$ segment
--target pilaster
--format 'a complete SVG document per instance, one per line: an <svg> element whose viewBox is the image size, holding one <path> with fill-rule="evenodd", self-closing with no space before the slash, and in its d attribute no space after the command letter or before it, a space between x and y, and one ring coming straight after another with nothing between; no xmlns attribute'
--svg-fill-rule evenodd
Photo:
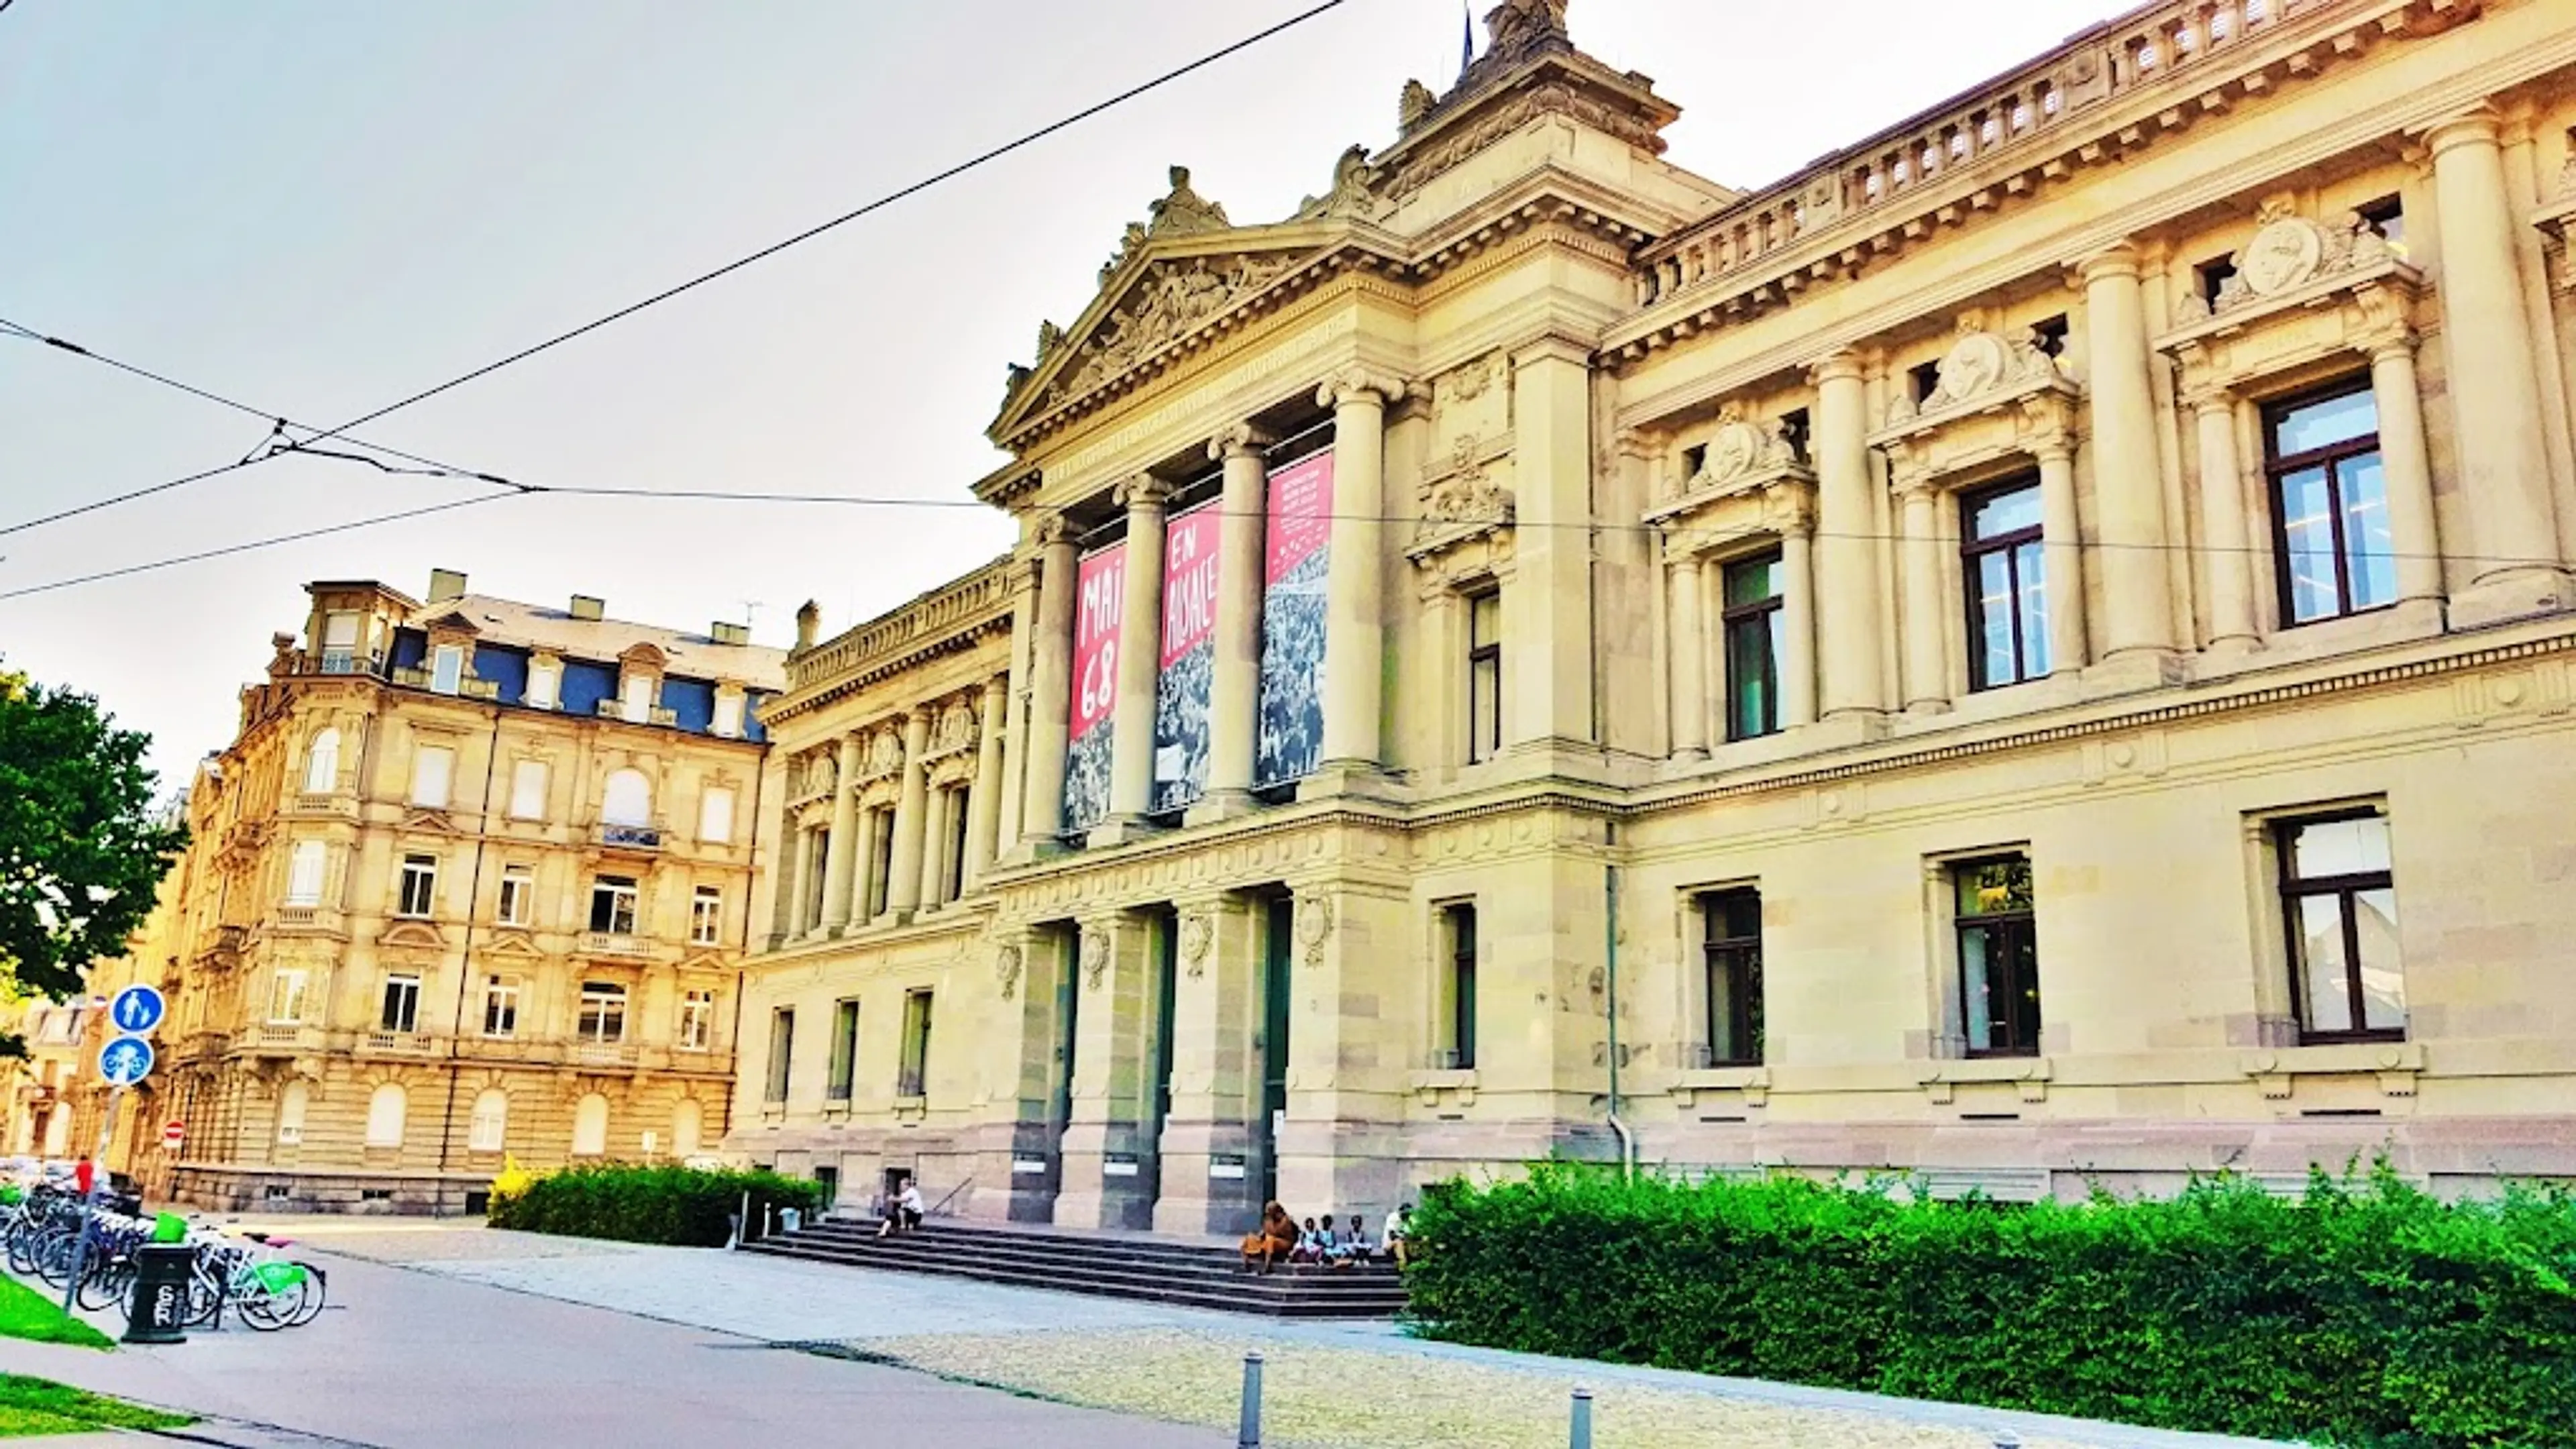
<svg viewBox="0 0 2576 1449"><path fill-rule="evenodd" d="M1160 1194L1154 1205L1154 1228L1181 1234L1249 1232L1260 1214L1256 1125L1261 1108L1260 1055L1254 1044L1262 1025L1260 913L1251 899L1231 892L1181 898L1177 903L1179 972L1171 1030L1175 1035L1171 1105L1159 1142Z"/></svg>
<svg viewBox="0 0 2576 1449"><path fill-rule="evenodd" d="M2134 653L2170 653L2174 647L2169 564L2165 554L2170 538L2164 512L2148 344L2138 252L2122 241L2082 259L2077 268L2087 299L2089 442L2097 507L2099 571L2104 583L2106 660Z"/></svg>
<svg viewBox="0 0 2576 1449"><path fill-rule="evenodd" d="M1507 750L1549 752L1563 747L1587 748L1595 742L1591 522L1590 370L1588 352L1565 341L1553 339L1520 351L1513 359L1514 415L1514 489L1517 514L1515 586L1504 589L1504 688L1513 703L1505 711Z"/></svg>
<svg viewBox="0 0 2576 1449"><path fill-rule="evenodd" d="M1081 920L1073 990L1079 995L1070 1113L1063 1132L1061 1154L1062 1185L1055 1199L1054 1221L1061 1226L1143 1228L1152 1226L1155 1143L1148 1138L1153 1109L1153 948L1151 920L1143 915L1120 911Z"/></svg>
<svg viewBox="0 0 2576 1449"><path fill-rule="evenodd" d="M1335 410L1335 450L1324 674L1323 772L1340 777L1373 775L1382 768L1383 665L1385 642L1384 454L1386 406L1405 391L1402 380L1354 366L1336 375L1319 388L1318 402Z"/></svg>
<svg viewBox="0 0 2576 1449"><path fill-rule="evenodd" d="M1846 349L1819 360L1811 370L1817 390L1814 448L1818 471L1817 580L1819 593L1834 605L1819 615L1820 702L1825 717L1875 716L1886 707L1881 684L1880 631L1883 627L1875 537L1883 532L1877 519L1867 437L1869 422L1863 371L1859 357Z"/></svg>

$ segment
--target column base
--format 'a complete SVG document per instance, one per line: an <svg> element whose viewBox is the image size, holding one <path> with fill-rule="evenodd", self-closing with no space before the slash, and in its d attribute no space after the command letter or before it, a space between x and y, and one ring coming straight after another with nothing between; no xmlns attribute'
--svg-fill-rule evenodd
<svg viewBox="0 0 2576 1449"><path fill-rule="evenodd" d="M2092 699L2142 692L2181 684L2187 675L2184 660L2174 651L2158 648L2138 648L2121 652L2083 669L2078 677L2081 698Z"/></svg>
<svg viewBox="0 0 2576 1449"><path fill-rule="evenodd" d="M1946 698L1932 698L1908 701L1903 710L1908 717L1921 718L1932 717L1948 713L1952 710L1952 702Z"/></svg>
<svg viewBox="0 0 2576 1449"><path fill-rule="evenodd" d="M2520 619L2565 611L2576 604L2576 583L2561 569L2546 567L2516 568L2486 576L2451 597L2449 612L2450 625L2456 629L2481 628Z"/></svg>
<svg viewBox="0 0 2576 1449"><path fill-rule="evenodd" d="M1239 1123L1176 1121L1166 1126L1162 1140L1160 1195L1153 1205L1153 1226L1157 1232L1188 1235L1249 1233L1257 1224L1260 1212L1258 1172L1249 1127Z"/></svg>
<svg viewBox="0 0 2576 1449"><path fill-rule="evenodd" d="M2204 653L2213 658L2225 660L2234 660L2246 658L2262 651L2262 643L2258 637L2251 635L2230 635L2212 639L2205 648Z"/></svg>
<svg viewBox="0 0 2576 1449"><path fill-rule="evenodd" d="M1706 747L1693 746L1676 749L1667 757L1671 764L1685 765L1703 762L1710 758L1710 752Z"/></svg>
<svg viewBox="0 0 2576 1449"><path fill-rule="evenodd" d="M1261 807L1248 789L1213 789L1184 812L1183 821L1185 827L1194 827L1222 822L1251 814Z"/></svg>
<svg viewBox="0 0 2576 1449"><path fill-rule="evenodd" d="M1050 836L1024 836L996 860L996 867L1002 869L1022 869L1067 854L1068 848L1061 839Z"/></svg>
<svg viewBox="0 0 2576 1449"><path fill-rule="evenodd" d="M1086 832L1086 843L1092 848L1108 847L1137 842L1163 833L1161 828L1139 815L1112 815L1102 819Z"/></svg>
<svg viewBox="0 0 2576 1449"><path fill-rule="evenodd" d="M1788 732L1803 750L1829 749L1862 745L1886 739L1890 733L1889 720L1883 712L1873 710L1845 712L1791 727Z"/></svg>
<svg viewBox="0 0 2576 1449"><path fill-rule="evenodd" d="M1390 797L1389 781L1382 765L1374 761L1346 759L1324 761L1310 774L1297 782L1298 800L1344 795L1383 799Z"/></svg>

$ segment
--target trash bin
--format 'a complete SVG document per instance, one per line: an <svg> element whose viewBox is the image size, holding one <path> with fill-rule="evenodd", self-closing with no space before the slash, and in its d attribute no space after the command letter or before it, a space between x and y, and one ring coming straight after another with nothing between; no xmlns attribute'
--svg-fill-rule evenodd
<svg viewBox="0 0 2576 1449"><path fill-rule="evenodd" d="M186 1342L190 1281L196 1250L185 1245L145 1244L134 1249L135 1265L128 1306L128 1325L122 1341L134 1344L172 1344Z"/></svg>
<svg viewBox="0 0 2576 1449"><path fill-rule="evenodd" d="M802 1210L792 1207L781 1207L779 1211L780 1228L784 1233L792 1235L801 1231Z"/></svg>

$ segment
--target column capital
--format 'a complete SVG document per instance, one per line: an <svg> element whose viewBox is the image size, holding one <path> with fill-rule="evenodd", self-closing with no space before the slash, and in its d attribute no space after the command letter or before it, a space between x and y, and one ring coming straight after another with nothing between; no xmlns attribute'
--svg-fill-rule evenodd
<svg viewBox="0 0 2576 1449"><path fill-rule="evenodd" d="M1117 485L1113 496L1115 503L1131 512L1161 510L1176 490L1173 483L1151 474L1140 474Z"/></svg>
<svg viewBox="0 0 2576 1449"><path fill-rule="evenodd" d="M1654 430L1633 428L1619 431L1614 438L1614 448L1617 456L1624 460L1647 462L1659 461L1667 455L1670 439L1668 435Z"/></svg>
<svg viewBox="0 0 2576 1449"><path fill-rule="evenodd" d="M1337 408L1354 404L1372 404L1381 408L1404 395L1406 385L1402 379L1353 363L1336 371L1320 385L1316 396L1319 405Z"/></svg>
<svg viewBox="0 0 2576 1449"><path fill-rule="evenodd" d="M2120 278L2136 279L2141 275L2143 263L2139 248L2127 238L2119 238L2076 258L2068 264L2082 285L2089 286L2097 281Z"/></svg>
<svg viewBox="0 0 2576 1449"><path fill-rule="evenodd" d="M1072 526L1062 512L1051 512L1039 517L1031 531L1034 540L1041 548L1062 544L1070 544L1073 540Z"/></svg>
<svg viewBox="0 0 2576 1449"><path fill-rule="evenodd" d="M2464 145L2500 145L2505 119L2504 114L2491 104L2482 101L2436 120L2417 131L2437 164L2443 154Z"/></svg>
<svg viewBox="0 0 2576 1449"><path fill-rule="evenodd" d="M1278 440L1276 434L1247 421L1233 424L1217 433L1206 446L1209 460L1221 462L1234 457L1261 458L1263 450Z"/></svg>
<svg viewBox="0 0 2576 1449"><path fill-rule="evenodd" d="M1853 348L1845 347L1826 354L1808 364L1807 371L1811 382L1817 385L1834 380L1864 380L1866 376L1866 365L1859 351Z"/></svg>
<svg viewBox="0 0 2576 1449"><path fill-rule="evenodd" d="M2042 463L2071 461L2075 452L2075 443L2072 437L2060 430L2033 435L2027 440L2026 447L2033 458Z"/></svg>
<svg viewBox="0 0 2576 1449"><path fill-rule="evenodd" d="M2237 395L2230 387L2220 384L2203 384L2184 389L2180 401L2195 414L2203 416L2232 412L2238 400Z"/></svg>
<svg viewBox="0 0 2576 1449"><path fill-rule="evenodd" d="M2355 339L2356 344L2374 364L2394 358L2413 361L2420 339L2415 331L2401 322L2376 328Z"/></svg>

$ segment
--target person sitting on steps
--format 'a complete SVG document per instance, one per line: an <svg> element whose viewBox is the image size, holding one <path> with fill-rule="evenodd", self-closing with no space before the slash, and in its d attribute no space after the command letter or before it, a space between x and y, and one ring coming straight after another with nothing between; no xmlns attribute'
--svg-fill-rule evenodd
<svg viewBox="0 0 2576 1449"><path fill-rule="evenodd" d="M1407 1264L1412 1204L1401 1204L1390 1220L1385 1232L1385 1247L1387 1255L1401 1271Z"/></svg>
<svg viewBox="0 0 2576 1449"><path fill-rule="evenodd" d="M1299 1232L1295 1222L1280 1202L1274 1200L1265 1204L1261 1226L1243 1239L1241 1246L1245 1270L1269 1274L1277 1262L1290 1256L1299 1242Z"/></svg>
<svg viewBox="0 0 2576 1449"><path fill-rule="evenodd" d="M1350 1220L1348 1231L1340 1238L1338 1248L1332 1259L1332 1267L1348 1269L1370 1261L1376 1249L1367 1234L1362 1216L1354 1213Z"/></svg>
<svg viewBox="0 0 2576 1449"><path fill-rule="evenodd" d="M921 1228L925 1214L924 1201L915 1177L907 1176L901 1180L902 1186L895 1195L881 1224L878 1236L882 1238L896 1232L910 1233Z"/></svg>
<svg viewBox="0 0 2576 1449"><path fill-rule="evenodd" d="M1306 1219L1299 1240L1290 1253L1289 1261L1293 1264L1310 1264L1320 1260L1322 1247L1321 1231L1318 1227L1315 1218Z"/></svg>

